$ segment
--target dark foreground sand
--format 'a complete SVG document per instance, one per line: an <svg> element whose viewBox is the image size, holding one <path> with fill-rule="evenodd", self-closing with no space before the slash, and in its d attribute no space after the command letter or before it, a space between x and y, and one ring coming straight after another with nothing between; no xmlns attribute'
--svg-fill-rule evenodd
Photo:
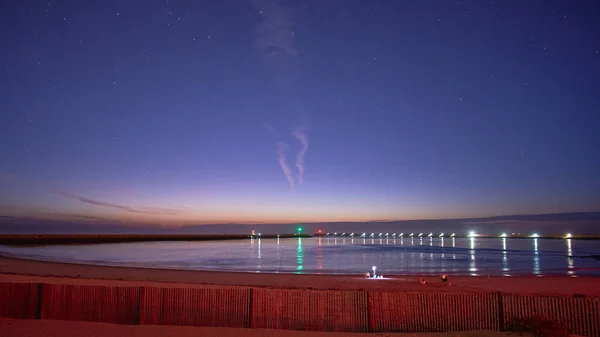
<svg viewBox="0 0 600 337"><path fill-rule="evenodd" d="M151 337L162 336L193 337L202 336L237 337L241 336L248 337L333 337L350 336L354 337L369 336L382 336L406 337L410 336L429 337L496 337L515 336L506 333L487 331L479 331L436 333L381 333L373 334L351 333L313 332L277 330L228 328L167 326L138 326L109 324L105 323L41 320L21 320L0 318L0 336L5 337L89 337L110 336Z"/></svg>
<svg viewBox="0 0 600 337"><path fill-rule="evenodd" d="M468 276L450 277L450 284L443 284L438 277L425 277L429 284L425 285L417 283L415 276L393 276L388 279L368 279L358 276L306 275L194 271L115 267L111 267L49 262L0 257L0 282L22 282L31 283L35 282L123 286L130 285L152 285L186 287L193 287L197 285L220 285L299 289L376 290L446 292L478 292L501 291L522 294L553 295L571 296L575 293L591 296L600 296L600 277L583 277L575 278L564 276L539 277L527 276L501 277L474 277Z"/></svg>

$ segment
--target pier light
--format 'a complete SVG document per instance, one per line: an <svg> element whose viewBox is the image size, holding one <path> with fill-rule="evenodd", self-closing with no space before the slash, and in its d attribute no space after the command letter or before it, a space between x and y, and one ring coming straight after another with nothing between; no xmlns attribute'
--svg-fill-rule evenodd
<svg viewBox="0 0 600 337"><path fill-rule="evenodd" d="M392 237L396 237L396 233L394 233L393 232Z"/></svg>
<svg viewBox="0 0 600 337"><path fill-rule="evenodd" d="M423 233L419 233L419 235L417 236L422 237L423 235Z"/></svg>
<svg viewBox="0 0 600 337"><path fill-rule="evenodd" d="M374 237L376 235L373 233L371 233L370 237Z"/></svg>
<svg viewBox="0 0 600 337"><path fill-rule="evenodd" d="M476 235L477 234L473 231L470 231L468 234L469 237L475 237Z"/></svg>
<svg viewBox="0 0 600 337"><path fill-rule="evenodd" d="M297 229L298 233L301 233L303 229L301 228L303 227L298 227Z"/></svg>
<svg viewBox="0 0 600 337"><path fill-rule="evenodd" d="M322 233L322 229L321 231L319 228L318 233Z"/></svg>
<svg viewBox="0 0 600 337"><path fill-rule="evenodd" d="M502 238L506 238L507 236L507 234L506 233L502 233L501 236Z"/></svg>
<svg viewBox="0 0 600 337"><path fill-rule="evenodd" d="M366 233L362 233L361 237L366 237Z"/></svg>
<svg viewBox="0 0 600 337"><path fill-rule="evenodd" d="M538 238L539 236L539 234L537 233L533 233L530 237L534 238Z"/></svg>
<svg viewBox="0 0 600 337"><path fill-rule="evenodd" d="M444 233L442 233L438 236L441 237L445 236L444 235Z"/></svg>
<svg viewBox="0 0 600 337"><path fill-rule="evenodd" d="M258 233L259 238L262 234L263 233Z"/></svg>
<svg viewBox="0 0 600 337"><path fill-rule="evenodd" d="M378 233L380 234L377 236L382 237L382 233Z"/></svg>
<svg viewBox="0 0 600 337"><path fill-rule="evenodd" d="M335 231L334 236L337 236L337 232L336 233Z"/></svg>
<svg viewBox="0 0 600 337"><path fill-rule="evenodd" d="M402 233L400 233L399 236L402 237L405 235Z"/></svg>
<svg viewBox="0 0 600 337"><path fill-rule="evenodd" d="M388 237L389 235L389 233L386 233L385 236Z"/></svg>
<svg viewBox="0 0 600 337"><path fill-rule="evenodd" d="M345 232L341 234L341 236L345 236L346 233Z"/></svg>
<svg viewBox="0 0 600 337"><path fill-rule="evenodd" d="M410 235L408 236L413 237L414 235L414 233L410 233Z"/></svg>
<svg viewBox="0 0 600 337"><path fill-rule="evenodd" d="M433 235L433 233L429 233L428 236L428 237L432 237Z"/></svg>
<svg viewBox="0 0 600 337"><path fill-rule="evenodd" d="M351 232L350 237L354 237L354 233L352 233Z"/></svg>
<svg viewBox="0 0 600 337"><path fill-rule="evenodd" d="M453 233L452 232L451 237L455 237L455 233Z"/></svg>
<svg viewBox="0 0 600 337"><path fill-rule="evenodd" d="M570 237L571 239L572 235L571 233L567 233L565 236L565 238L569 239Z"/></svg>

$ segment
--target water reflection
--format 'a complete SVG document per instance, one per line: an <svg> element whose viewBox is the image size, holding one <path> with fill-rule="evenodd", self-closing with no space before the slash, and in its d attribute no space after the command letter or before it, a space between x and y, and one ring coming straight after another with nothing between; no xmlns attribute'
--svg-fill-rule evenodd
<svg viewBox="0 0 600 337"><path fill-rule="evenodd" d="M444 237L441 237L441 244L440 242L441 247L444 247Z"/></svg>
<svg viewBox="0 0 600 337"><path fill-rule="evenodd" d="M297 273L301 273L301 272L303 269L303 264L304 256L302 242L302 238L299 237L298 239L297 252L297 266L296 271L297 269Z"/></svg>
<svg viewBox="0 0 600 337"><path fill-rule="evenodd" d="M508 273L510 270L508 263L507 252L507 245L506 238L502 238L502 244L503 248L502 255L502 267L503 275L508 275Z"/></svg>
<svg viewBox="0 0 600 337"><path fill-rule="evenodd" d="M456 247L455 240L454 236L452 239L452 247Z"/></svg>
<svg viewBox="0 0 600 337"><path fill-rule="evenodd" d="M573 253L572 248L572 243L570 238L568 238L567 240L566 238L567 250L567 274L571 276L575 276L574 265Z"/></svg>
<svg viewBox="0 0 600 337"><path fill-rule="evenodd" d="M470 272L472 276L478 276L477 271L478 271L476 263L475 254L475 238L471 236L470 241L470 248L469 255L470 253L469 272Z"/></svg>
<svg viewBox="0 0 600 337"><path fill-rule="evenodd" d="M316 256L317 262L317 268L319 271L323 269L323 254L322 249L321 238L318 239L317 254L317 258Z"/></svg>
<svg viewBox="0 0 600 337"><path fill-rule="evenodd" d="M538 247L538 240L539 239L535 238L533 240L534 249L533 268L533 274L538 275L540 274L540 261Z"/></svg>

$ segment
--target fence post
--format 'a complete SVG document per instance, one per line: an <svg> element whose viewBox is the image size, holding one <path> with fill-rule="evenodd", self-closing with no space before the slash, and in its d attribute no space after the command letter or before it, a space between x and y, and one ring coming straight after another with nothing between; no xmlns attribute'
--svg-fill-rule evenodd
<svg viewBox="0 0 600 337"><path fill-rule="evenodd" d="M501 291L497 291L498 316L499 326L499 331L505 331L505 320L504 313L503 298L503 294Z"/></svg>
<svg viewBox="0 0 600 337"><path fill-rule="evenodd" d="M41 319L42 312L43 298L43 283L38 283L37 286L37 298L36 317L34 318L38 319Z"/></svg>
<svg viewBox="0 0 600 337"><path fill-rule="evenodd" d="M252 328L252 312L253 292L253 288L250 288L249 290L248 301L247 307L248 311L247 317L246 328Z"/></svg>
<svg viewBox="0 0 600 337"><path fill-rule="evenodd" d="M367 333L369 333L373 331L371 319L371 306L369 292L367 291L365 291L366 297L366 301L367 307L366 305L367 329Z"/></svg>
<svg viewBox="0 0 600 337"><path fill-rule="evenodd" d="M141 325L143 324L144 314L144 310L143 306L145 294L145 287L141 286L139 287L138 304L138 315L137 319L138 319L137 325Z"/></svg>

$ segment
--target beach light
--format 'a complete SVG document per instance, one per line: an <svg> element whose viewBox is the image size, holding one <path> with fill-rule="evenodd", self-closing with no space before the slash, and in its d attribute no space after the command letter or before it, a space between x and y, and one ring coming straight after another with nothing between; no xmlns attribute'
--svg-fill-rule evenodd
<svg viewBox="0 0 600 337"><path fill-rule="evenodd" d="M335 231L334 236L337 236L337 232L336 233Z"/></svg>
<svg viewBox="0 0 600 337"><path fill-rule="evenodd" d="M404 237L402 236L405 234L401 233L399 235L400 237Z"/></svg>
<svg viewBox="0 0 600 337"><path fill-rule="evenodd" d="M572 236L572 234L571 233L567 233L565 236L565 238L571 238Z"/></svg>
<svg viewBox="0 0 600 337"><path fill-rule="evenodd" d="M258 233L259 238L262 234L263 233Z"/></svg>
<svg viewBox="0 0 600 337"><path fill-rule="evenodd" d="M455 233L453 233L452 232L451 237L455 237Z"/></svg>
<svg viewBox="0 0 600 337"><path fill-rule="evenodd" d="M414 233L410 233L410 235L408 236L413 237L414 235Z"/></svg>
<svg viewBox="0 0 600 337"><path fill-rule="evenodd" d="M538 238L539 236L539 234L537 233L533 233L533 234L529 236L533 238Z"/></svg>
<svg viewBox="0 0 600 337"><path fill-rule="evenodd" d="M504 238L508 236L507 235L506 233L502 233L501 236L502 237Z"/></svg>
<svg viewBox="0 0 600 337"><path fill-rule="evenodd" d="M346 233L345 232L341 234L341 236L345 236Z"/></svg>
<svg viewBox="0 0 600 337"><path fill-rule="evenodd" d="M419 233L419 235L417 236L422 237L423 235L423 233Z"/></svg>
<svg viewBox="0 0 600 337"><path fill-rule="evenodd" d="M442 233L438 236L441 237L445 236L444 235L444 233Z"/></svg>
<svg viewBox="0 0 600 337"><path fill-rule="evenodd" d="M476 233L474 231L470 231L468 235L470 237L475 237L476 235Z"/></svg>
<svg viewBox="0 0 600 337"><path fill-rule="evenodd" d="M382 233L378 233L380 234L377 236L382 237Z"/></svg>
<svg viewBox="0 0 600 337"><path fill-rule="evenodd" d="M433 235L433 233L429 233L428 236L428 237L432 237Z"/></svg>
<svg viewBox="0 0 600 337"><path fill-rule="evenodd" d="M385 233L385 236L388 237L389 235L389 233Z"/></svg>
<svg viewBox="0 0 600 337"><path fill-rule="evenodd" d="M362 233L361 237L366 237L366 233Z"/></svg>
<svg viewBox="0 0 600 337"><path fill-rule="evenodd" d="M354 233L352 233L351 232L350 237L353 237L354 235Z"/></svg>
<svg viewBox="0 0 600 337"><path fill-rule="evenodd" d="M298 227L297 229L298 233L302 232L303 228L302 230L302 227Z"/></svg>
<svg viewBox="0 0 600 337"><path fill-rule="evenodd" d="M396 237L396 233L394 233L393 232L392 237Z"/></svg>
<svg viewBox="0 0 600 337"><path fill-rule="evenodd" d="M371 233L370 237L372 238L376 235L374 233Z"/></svg>

